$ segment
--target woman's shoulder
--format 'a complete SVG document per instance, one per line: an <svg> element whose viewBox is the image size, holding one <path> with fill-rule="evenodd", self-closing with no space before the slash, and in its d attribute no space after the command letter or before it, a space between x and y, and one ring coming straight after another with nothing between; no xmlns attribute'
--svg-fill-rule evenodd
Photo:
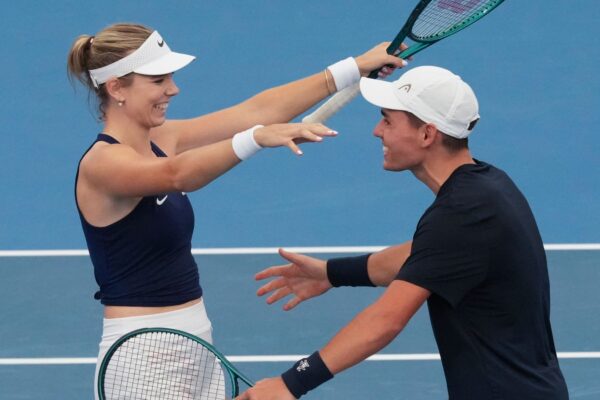
<svg viewBox="0 0 600 400"><path fill-rule="evenodd" d="M176 155L177 142L178 138L177 131L177 122L172 120L168 120L160 126L152 128L150 131L150 140L164 153L168 156Z"/></svg>

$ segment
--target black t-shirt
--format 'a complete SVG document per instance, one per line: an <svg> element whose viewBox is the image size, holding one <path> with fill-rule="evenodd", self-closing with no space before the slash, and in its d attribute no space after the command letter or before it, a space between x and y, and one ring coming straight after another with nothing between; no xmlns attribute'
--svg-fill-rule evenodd
<svg viewBox="0 0 600 400"><path fill-rule="evenodd" d="M460 166L441 187L435 200L420 219L413 240L411 254L396 277L432 291L428 304L431 322L440 353L451 400L568 400L567 388L558 363L549 318L550 308L548 272L543 244L533 215L524 196L504 172L484 162Z"/></svg>

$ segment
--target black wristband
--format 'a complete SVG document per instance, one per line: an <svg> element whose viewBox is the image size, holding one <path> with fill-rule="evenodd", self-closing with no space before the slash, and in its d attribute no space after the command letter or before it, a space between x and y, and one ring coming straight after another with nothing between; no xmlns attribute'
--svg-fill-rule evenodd
<svg viewBox="0 0 600 400"><path fill-rule="evenodd" d="M318 351L312 354L308 357L300 360L294 364L294 366L282 374L281 376L289 391L298 399L309 391L315 388L321 384L333 378L333 376L323 361Z"/></svg>
<svg viewBox="0 0 600 400"><path fill-rule="evenodd" d="M335 258L327 260L327 275L330 282L334 287L345 286L375 286L370 279L368 273L368 259L372 253L354 257Z"/></svg>

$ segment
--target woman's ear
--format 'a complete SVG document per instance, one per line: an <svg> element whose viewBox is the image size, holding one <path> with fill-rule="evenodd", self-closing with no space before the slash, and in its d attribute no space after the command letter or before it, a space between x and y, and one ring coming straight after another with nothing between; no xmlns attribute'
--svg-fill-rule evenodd
<svg viewBox="0 0 600 400"><path fill-rule="evenodd" d="M106 90L108 94L114 101L119 102L124 102L124 97L122 93L123 86L118 78L110 78L105 84Z"/></svg>

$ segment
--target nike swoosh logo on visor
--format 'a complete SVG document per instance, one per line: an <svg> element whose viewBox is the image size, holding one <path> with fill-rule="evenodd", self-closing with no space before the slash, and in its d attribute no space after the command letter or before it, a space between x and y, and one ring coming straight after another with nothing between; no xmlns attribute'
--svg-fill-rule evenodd
<svg viewBox="0 0 600 400"><path fill-rule="evenodd" d="M159 41L156 43L160 46L158 47L163 47L164 43L164 40L160 40L162 41Z"/></svg>

